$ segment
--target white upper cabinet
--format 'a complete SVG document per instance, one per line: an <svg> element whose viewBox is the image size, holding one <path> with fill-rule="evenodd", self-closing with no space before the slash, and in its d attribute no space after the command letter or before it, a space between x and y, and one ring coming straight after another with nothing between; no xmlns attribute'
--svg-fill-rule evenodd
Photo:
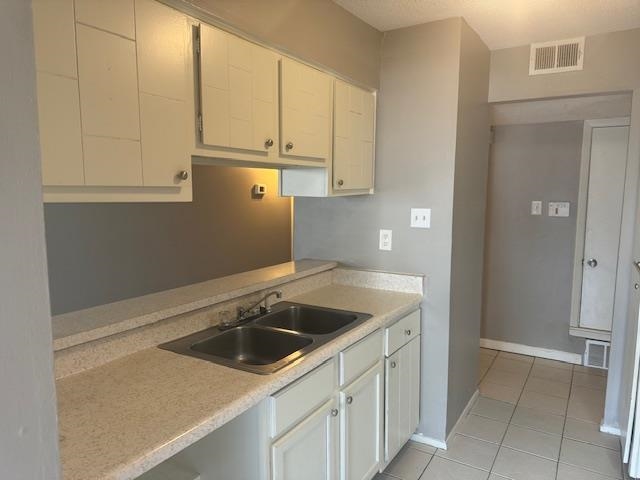
<svg viewBox="0 0 640 480"><path fill-rule="evenodd" d="M76 20L83 24L91 26L135 40L134 9L134 0L75 0L75 4Z"/></svg>
<svg viewBox="0 0 640 480"><path fill-rule="evenodd" d="M315 159L324 162L330 158L332 98L333 90L333 79L329 75L288 58L283 58L281 62L281 139L280 150L281 154Z"/></svg>
<svg viewBox="0 0 640 480"><path fill-rule="evenodd" d="M338 190L356 190L369 189L373 187L374 142L375 116L375 95L340 80L335 81L334 116L333 171L333 189Z"/></svg>
<svg viewBox="0 0 640 480"><path fill-rule="evenodd" d="M207 146L220 147L238 150L259 152L263 154L274 153L278 151L278 105L277 74L278 56L269 50L213 27L201 23L200 28L200 112L202 119L201 143Z"/></svg>
<svg viewBox="0 0 640 480"><path fill-rule="evenodd" d="M35 54L37 70L41 72L46 72L72 78L77 78L74 8L73 0L32 0Z"/></svg>

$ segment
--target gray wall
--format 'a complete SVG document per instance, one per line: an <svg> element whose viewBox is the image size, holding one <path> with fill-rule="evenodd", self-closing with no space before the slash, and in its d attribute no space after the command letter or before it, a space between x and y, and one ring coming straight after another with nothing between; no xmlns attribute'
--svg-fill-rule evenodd
<svg viewBox="0 0 640 480"><path fill-rule="evenodd" d="M478 36L466 23L462 22L461 40L459 94L454 186L452 238L449 367L449 375L447 421L447 432L452 429L477 387L477 361L482 304L482 281L486 194L489 145L489 108L487 102L490 54L488 48Z"/></svg>
<svg viewBox="0 0 640 480"><path fill-rule="evenodd" d="M640 56L637 49L640 44L640 28L631 30L596 35L587 37L585 46L584 67L582 71L568 72L561 74L541 75L529 76L529 45L492 51L489 102L564 96L633 90L640 86Z"/></svg>
<svg viewBox="0 0 640 480"><path fill-rule="evenodd" d="M288 261L291 257L291 199L278 196L277 171L271 170L195 165L193 169L193 203L73 204L46 204L45 209L46 231L52 311L57 314L89 307ZM253 198L251 190L255 183L266 183L268 192L262 199Z"/></svg>
<svg viewBox="0 0 640 480"><path fill-rule="evenodd" d="M14 480L54 480L59 478L58 446L51 332L47 286L43 215L41 199L41 180L35 93L35 71L30 3L23 0L5 0L0 3L0 150L0 278L0 443L0 477Z"/></svg>
<svg viewBox="0 0 640 480"><path fill-rule="evenodd" d="M495 139L491 148L487 210L484 296L482 337L492 339L557 350L581 353L585 342L569 335L573 257L576 228L576 207L578 194L583 122L563 122L532 125L502 126L495 127ZM571 213L569 218L547 217L546 212L547 201L571 201ZM543 200L543 216L530 216L531 200Z"/></svg>
<svg viewBox="0 0 640 480"><path fill-rule="evenodd" d="M376 195L363 197L322 199L296 198L294 251L296 258L310 257L339 260L348 264L390 270L422 273L427 275L427 294L422 306L423 312L421 409L422 415L419 431L426 436L441 441L446 438L448 381L454 382L453 391L457 390L458 379L447 375L449 359L451 267L452 232L460 70L460 56L463 22L460 18L441 21L387 32L383 41L381 77L377 119L376 176ZM432 209L432 224L429 230L410 229L410 207L427 207ZM393 229L393 251L387 252L378 250L378 231L382 228ZM473 354L477 353L477 332ZM462 390L469 389L465 379Z"/></svg>
<svg viewBox="0 0 640 480"><path fill-rule="evenodd" d="M189 3L202 9L231 25L269 44L280 48L305 60L322 65L338 72L364 85L375 88L379 85L381 33L330 0L190 0Z"/></svg>

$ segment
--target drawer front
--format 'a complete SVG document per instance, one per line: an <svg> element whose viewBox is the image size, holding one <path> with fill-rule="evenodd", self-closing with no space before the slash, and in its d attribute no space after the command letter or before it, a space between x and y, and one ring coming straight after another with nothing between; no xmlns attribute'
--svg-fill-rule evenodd
<svg viewBox="0 0 640 480"><path fill-rule="evenodd" d="M345 350L339 354L340 362L339 376L340 378L340 386L348 384L370 368L381 359L382 353L382 331L376 331Z"/></svg>
<svg viewBox="0 0 640 480"><path fill-rule="evenodd" d="M288 386L271 396L269 400L270 415L271 419L270 432L272 439L283 433L296 424L332 396L336 386L335 377L335 361L331 359L292 384Z"/></svg>
<svg viewBox="0 0 640 480"><path fill-rule="evenodd" d="M385 331L385 355L389 356L420 334L421 323L420 320L420 310L416 310L416 311L408 315L389 327Z"/></svg>

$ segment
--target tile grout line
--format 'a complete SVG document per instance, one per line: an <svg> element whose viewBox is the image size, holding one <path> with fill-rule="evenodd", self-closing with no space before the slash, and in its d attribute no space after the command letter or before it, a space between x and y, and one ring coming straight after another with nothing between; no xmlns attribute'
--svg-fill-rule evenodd
<svg viewBox="0 0 640 480"><path fill-rule="evenodd" d="M565 413L562 431L561 434L561 441L560 448L558 452L558 460L556 464L556 480L558 476L559 472L559 468L561 455L564 441L564 437L568 415L568 410L573 390L574 365L571 368L571 381L569 391L569 395L565 409Z"/></svg>

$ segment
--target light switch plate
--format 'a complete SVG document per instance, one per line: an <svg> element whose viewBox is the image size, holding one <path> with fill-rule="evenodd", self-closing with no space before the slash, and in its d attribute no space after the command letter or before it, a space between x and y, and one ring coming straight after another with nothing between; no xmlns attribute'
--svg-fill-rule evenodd
<svg viewBox="0 0 640 480"><path fill-rule="evenodd" d="M379 249L386 251L392 251L392 230L381 229L379 233Z"/></svg>
<svg viewBox="0 0 640 480"><path fill-rule="evenodd" d="M548 217L569 217L570 213L570 202L549 202L548 207Z"/></svg>
<svg viewBox="0 0 640 480"><path fill-rule="evenodd" d="M531 215L542 215L542 201L532 201L531 204Z"/></svg>
<svg viewBox="0 0 640 480"><path fill-rule="evenodd" d="M411 208L411 219L410 226L413 228L421 228L426 229L430 228L431 209L427 208Z"/></svg>

